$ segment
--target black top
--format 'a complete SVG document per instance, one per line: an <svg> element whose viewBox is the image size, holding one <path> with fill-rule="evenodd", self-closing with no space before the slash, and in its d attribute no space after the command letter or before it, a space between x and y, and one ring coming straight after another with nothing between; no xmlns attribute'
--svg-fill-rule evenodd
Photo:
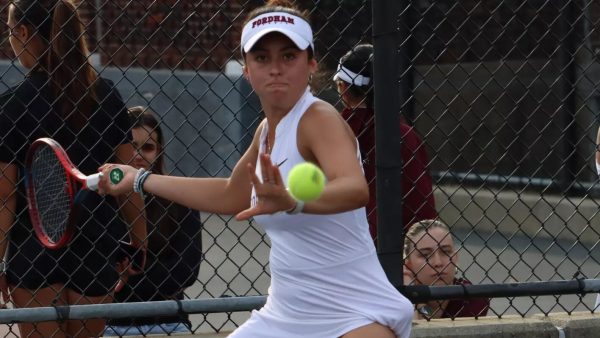
<svg viewBox="0 0 600 338"><path fill-rule="evenodd" d="M66 151L72 162L86 175L96 173L99 166L114 159L115 150L119 145L131 142L131 125L125 105L110 81L99 78L95 87L98 104L92 111L90 117L85 125L79 128L68 125L56 105L46 72L32 71L16 86L10 88L0 96L0 162L15 165L19 170L16 218L10 233L11 242L15 248L34 233L29 218L25 193L24 170L25 157L30 144L35 140L42 137L50 137L56 140ZM78 218L77 231L89 239L98 239L109 235L114 231L116 235L123 233L126 228L118 213L116 199L109 197L104 198L94 193L86 193L82 201L82 210ZM115 247L108 248L110 242L103 242L104 249L108 255ZM53 255L60 255L62 250L53 250ZM80 98L71 98L75 101Z"/></svg>
<svg viewBox="0 0 600 338"><path fill-rule="evenodd" d="M201 238L201 225L199 213L177 204L162 199L149 197L146 201L147 221L149 239L146 266L143 274L131 276L121 291L114 295L117 302L133 302L156 301L183 299L183 290L191 285L196 281L202 257ZM109 320L108 324L126 326L181 322L189 323L187 313L176 316L149 317L139 318L123 318Z"/></svg>

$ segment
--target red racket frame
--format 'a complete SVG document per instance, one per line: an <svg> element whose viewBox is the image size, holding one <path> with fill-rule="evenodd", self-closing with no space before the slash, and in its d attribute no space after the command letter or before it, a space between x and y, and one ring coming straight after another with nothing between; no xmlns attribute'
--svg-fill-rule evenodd
<svg viewBox="0 0 600 338"><path fill-rule="evenodd" d="M75 227L76 215L75 196L79 190L87 188L86 177L83 173L76 168L69 158L66 152L59 143L50 138L40 138L33 142L28 151L26 158L27 187L26 192L30 217L33 227L38 238L44 246L50 249L58 249L63 247L69 242L73 235ZM31 169L33 159L33 155L38 148L43 146L47 146L51 148L65 170L66 178L66 184L65 188L69 196L69 205L70 209L66 228L64 233L58 241L54 242L46 235L42 228L38 207L32 182Z"/></svg>

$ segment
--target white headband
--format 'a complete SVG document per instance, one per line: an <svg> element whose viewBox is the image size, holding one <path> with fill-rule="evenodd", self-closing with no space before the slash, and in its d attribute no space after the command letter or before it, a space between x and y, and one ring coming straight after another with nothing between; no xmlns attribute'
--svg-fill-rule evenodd
<svg viewBox="0 0 600 338"><path fill-rule="evenodd" d="M314 51L313 36L312 29L307 21L300 17L295 15L283 12L269 12L256 17L250 21L244 26L241 37L241 44L242 52L248 53L258 40L267 34L273 32L278 32L283 34L289 38L301 50L305 50L310 46Z"/></svg>
<svg viewBox="0 0 600 338"><path fill-rule="evenodd" d="M347 83L352 84L358 86L364 86L370 84L370 77L368 77L355 73L339 64L336 72L333 78L334 81L341 80Z"/></svg>

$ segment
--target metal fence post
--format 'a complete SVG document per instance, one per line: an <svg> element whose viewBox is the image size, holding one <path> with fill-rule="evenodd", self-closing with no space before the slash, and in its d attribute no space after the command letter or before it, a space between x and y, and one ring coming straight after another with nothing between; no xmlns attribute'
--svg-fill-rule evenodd
<svg viewBox="0 0 600 338"><path fill-rule="evenodd" d="M378 252L380 261L390 281L395 285L402 285L402 256L403 240L402 211L400 207L402 202L402 189L401 185L402 161L400 154L401 141L399 130L399 113L403 102L405 98L400 95L399 79L404 70L400 67L407 62L399 62L397 49L399 45L400 37L397 24L401 6L406 1L393 1L377 0L372 3L373 19L374 71L374 96L376 139L377 193L378 222L377 226Z"/></svg>

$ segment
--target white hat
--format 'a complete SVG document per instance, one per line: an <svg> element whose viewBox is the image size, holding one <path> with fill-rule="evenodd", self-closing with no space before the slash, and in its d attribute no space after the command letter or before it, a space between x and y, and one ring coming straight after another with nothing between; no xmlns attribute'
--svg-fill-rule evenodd
<svg viewBox="0 0 600 338"><path fill-rule="evenodd" d="M314 51L313 35L312 30L308 22L304 19L298 16L284 12L270 12L258 16L250 21L244 26L241 37L241 44L242 52L247 53L254 46L257 41L267 34L273 32L278 32L283 34L289 38L301 50L305 50L310 46Z"/></svg>

